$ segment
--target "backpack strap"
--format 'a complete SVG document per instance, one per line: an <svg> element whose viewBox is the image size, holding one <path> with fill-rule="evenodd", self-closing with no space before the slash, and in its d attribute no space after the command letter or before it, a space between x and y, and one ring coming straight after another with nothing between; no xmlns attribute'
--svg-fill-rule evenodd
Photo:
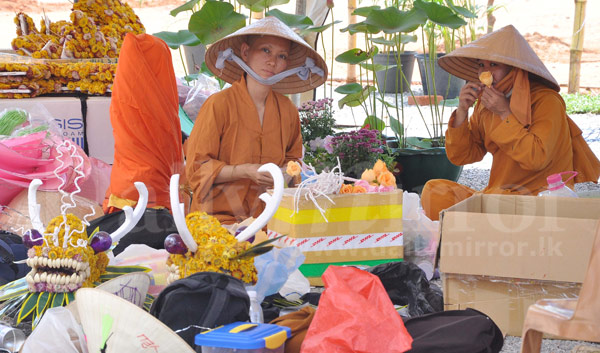
<svg viewBox="0 0 600 353"><path fill-rule="evenodd" d="M212 328L222 313L228 306L230 299L230 293L226 289L229 283L229 279L225 276L219 275L215 283L206 309L200 320L200 325L206 327Z"/></svg>

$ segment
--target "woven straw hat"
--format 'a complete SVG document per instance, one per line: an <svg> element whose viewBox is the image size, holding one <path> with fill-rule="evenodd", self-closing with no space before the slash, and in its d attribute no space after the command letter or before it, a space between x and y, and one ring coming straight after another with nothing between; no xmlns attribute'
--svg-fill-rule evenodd
<svg viewBox="0 0 600 353"><path fill-rule="evenodd" d="M177 352L182 353L195 353L193 349L179 336L168 327L147 312L124 299L105 291L95 288L81 288L75 294L76 302L84 332L87 338L87 345L89 352L99 352L106 342L106 353L120 353L124 352L135 353L144 353L148 352L167 353Z"/></svg>
<svg viewBox="0 0 600 353"><path fill-rule="evenodd" d="M534 75L539 81L557 91L560 91L560 86L536 54L522 35L518 32L514 26L508 25L481 38L451 52L438 60L439 65L445 70L453 75L472 82L478 82L478 66L476 59L493 61L520 68Z"/></svg>
<svg viewBox="0 0 600 353"><path fill-rule="evenodd" d="M0 215L0 229L4 229L18 234L22 234L33 227L29 218L28 203L28 188L18 194L8 205L8 206ZM62 196L58 191L46 191L38 190L36 194L37 201L40 206L40 218L44 227L55 217L61 215L60 208L62 204L61 200ZM95 202L77 195L72 196L77 207L68 209L66 213L72 213L80 219L83 219L86 215L91 214L93 208L95 215L88 217L88 221L90 221L104 215L101 207Z"/></svg>
<svg viewBox="0 0 600 353"><path fill-rule="evenodd" d="M287 70L304 65L306 57L312 58L317 66L324 71L324 76L322 77L312 72L307 80L303 80L295 74L287 77L272 86L273 90L283 94L301 93L316 88L325 82L327 78L328 70L325 62L319 54L297 34L285 24L275 17L270 16L255 22L227 36L211 45L206 52L205 59L207 66L215 75L229 83L233 83L239 80L244 71L236 63L229 61L225 61L225 66L222 70L215 67L216 60L220 52L228 48L232 48L236 56L241 57L240 50L242 42L246 42L246 37L250 35L270 35L290 40L292 43L288 59L288 65Z"/></svg>
<svg viewBox="0 0 600 353"><path fill-rule="evenodd" d="M143 306L151 280L150 276L144 272L132 272L116 277L101 284L96 287L97 288L116 295L131 302L139 307ZM76 300L72 300L66 307L73 315L76 321L80 323L80 317L77 307Z"/></svg>

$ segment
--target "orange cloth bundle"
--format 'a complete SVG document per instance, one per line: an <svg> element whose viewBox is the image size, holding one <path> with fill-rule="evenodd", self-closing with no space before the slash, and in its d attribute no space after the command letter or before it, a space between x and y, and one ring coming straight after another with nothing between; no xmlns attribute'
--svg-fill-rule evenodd
<svg viewBox="0 0 600 353"><path fill-rule="evenodd" d="M183 160L182 137L178 113L178 97L170 50L164 41L148 34L127 34L122 47L114 83L110 109L111 123L114 131L115 151L110 183L104 204L105 210L111 207L122 208L127 205L135 205L138 195L134 182L144 182L149 192L148 207L165 207L170 208L169 183L171 175L183 172Z"/></svg>

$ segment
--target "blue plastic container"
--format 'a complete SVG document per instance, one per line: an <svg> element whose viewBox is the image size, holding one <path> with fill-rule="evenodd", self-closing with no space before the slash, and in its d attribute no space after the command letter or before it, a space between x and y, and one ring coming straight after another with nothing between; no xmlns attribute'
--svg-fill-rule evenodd
<svg viewBox="0 0 600 353"><path fill-rule="evenodd" d="M291 335L291 330L287 327L270 324L260 324L244 322L236 322L199 334L195 336L195 344L202 348L201 353L284 353L285 342Z"/></svg>

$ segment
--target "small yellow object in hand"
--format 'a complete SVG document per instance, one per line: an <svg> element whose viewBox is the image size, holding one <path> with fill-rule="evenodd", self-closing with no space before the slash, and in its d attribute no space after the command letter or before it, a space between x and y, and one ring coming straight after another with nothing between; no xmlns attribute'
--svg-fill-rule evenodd
<svg viewBox="0 0 600 353"><path fill-rule="evenodd" d="M295 161L289 161L287 165L286 172L288 175L293 176L299 176L301 172L301 167L299 163Z"/></svg>
<svg viewBox="0 0 600 353"><path fill-rule="evenodd" d="M479 80L489 88L492 85L493 81L493 77L490 71L483 71L479 76Z"/></svg>

